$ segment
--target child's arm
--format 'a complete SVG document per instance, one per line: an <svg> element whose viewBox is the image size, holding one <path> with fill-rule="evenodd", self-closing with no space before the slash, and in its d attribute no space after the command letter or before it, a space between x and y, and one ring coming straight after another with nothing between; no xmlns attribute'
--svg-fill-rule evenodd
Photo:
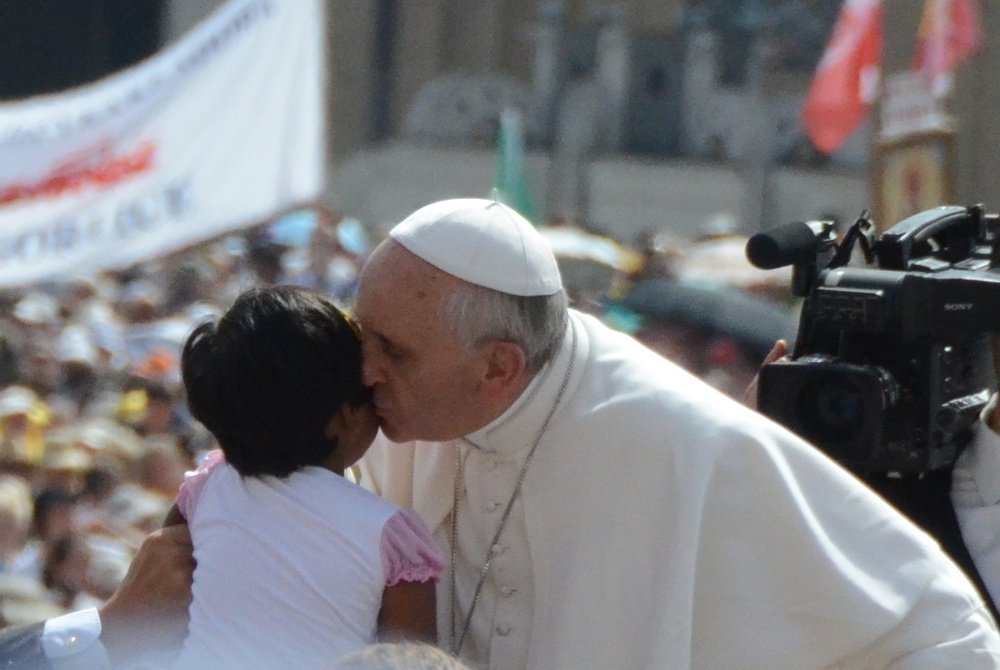
<svg viewBox="0 0 1000 670"><path fill-rule="evenodd" d="M224 456L220 449L211 452L197 470L186 473L177 498L167 513L163 523L163 528L182 523L187 523L193 512L203 487L213 469L224 463Z"/></svg>
<svg viewBox="0 0 1000 670"><path fill-rule="evenodd" d="M382 545L382 560L386 581L378 621L378 639L382 641L413 640L436 643L436 584L445 568L445 557L427 527L412 509L399 509L383 528Z"/></svg>
<svg viewBox="0 0 1000 670"><path fill-rule="evenodd" d="M436 609L435 586L434 581L418 582L402 582L385 588L378 620L378 641L397 641L406 640L427 642L432 644L436 642Z"/></svg>

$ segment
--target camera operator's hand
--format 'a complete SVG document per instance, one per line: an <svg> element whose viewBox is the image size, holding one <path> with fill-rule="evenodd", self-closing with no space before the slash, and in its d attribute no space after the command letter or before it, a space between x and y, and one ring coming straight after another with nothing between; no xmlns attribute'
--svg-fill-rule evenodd
<svg viewBox="0 0 1000 670"><path fill-rule="evenodd" d="M788 353L788 345L786 341L779 339L763 361L762 366L771 363L773 363L787 357ZM757 406L759 375L759 372L754 377L744 393L744 404L752 409L756 410ZM997 351L996 346L994 351Z"/></svg>
<svg viewBox="0 0 1000 670"><path fill-rule="evenodd" d="M1000 387L1000 334L993 334L991 338L992 342L993 360L994 370ZM986 422L994 432L1000 434L1000 408L995 404L993 409Z"/></svg>

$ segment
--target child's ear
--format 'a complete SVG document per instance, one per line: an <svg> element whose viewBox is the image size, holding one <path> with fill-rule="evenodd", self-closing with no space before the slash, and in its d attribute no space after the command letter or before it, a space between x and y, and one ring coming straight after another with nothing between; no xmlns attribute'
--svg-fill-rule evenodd
<svg viewBox="0 0 1000 670"><path fill-rule="evenodd" d="M353 407L345 402L340 407L327 425L325 432L325 437L333 439L341 438L349 434L358 424L364 420L363 412L365 407Z"/></svg>
<svg viewBox="0 0 1000 670"><path fill-rule="evenodd" d="M356 419L356 411L349 405L345 402L340 408L327 425L325 435L333 441L344 436L350 431L351 425Z"/></svg>
<svg viewBox="0 0 1000 670"><path fill-rule="evenodd" d="M345 431L345 419L343 413L344 408L347 405L343 405L333 416L327 425L324 433L325 437L334 440Z"/></svg>

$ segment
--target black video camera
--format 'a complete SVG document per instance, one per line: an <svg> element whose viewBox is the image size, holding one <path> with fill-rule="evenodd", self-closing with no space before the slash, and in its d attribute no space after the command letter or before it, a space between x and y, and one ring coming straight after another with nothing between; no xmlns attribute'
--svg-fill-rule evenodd
<svg viewBox="0 0 1000 670"><path fill-rule="evenodd" d="M913 215L878 236L866 211L847 231L840 243L832 221L795 222L753 235L746 246L747 256L755 266L766 269L793 265L793 292L805 298L791 361L764 365L759 376L758 410L800 435L855 473L917 475L951 466L969 440L976 420L995 387L990 334L1000 330L1000 214L986 214L980 205L969 207L943 206ZM846 267L859 245L868 266Z"/></svg>

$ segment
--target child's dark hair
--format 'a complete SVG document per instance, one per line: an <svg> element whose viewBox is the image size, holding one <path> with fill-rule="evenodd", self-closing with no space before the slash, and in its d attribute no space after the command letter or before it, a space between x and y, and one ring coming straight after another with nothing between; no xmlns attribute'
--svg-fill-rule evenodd
<svg viewBox="0 0 1000 670"><path fill-rule="evenodd" d="M292 285L246 290L218 322L202 323L191 333L182 350L181 370L190 412L216 437L228 461L243 476L273 475L283 477L304 466L323 464L337 445L324 435L329 422L345 403L356 408L368 401L368 392L361 382L361 346L354 326L331 300L314 291Z"/></svg>

